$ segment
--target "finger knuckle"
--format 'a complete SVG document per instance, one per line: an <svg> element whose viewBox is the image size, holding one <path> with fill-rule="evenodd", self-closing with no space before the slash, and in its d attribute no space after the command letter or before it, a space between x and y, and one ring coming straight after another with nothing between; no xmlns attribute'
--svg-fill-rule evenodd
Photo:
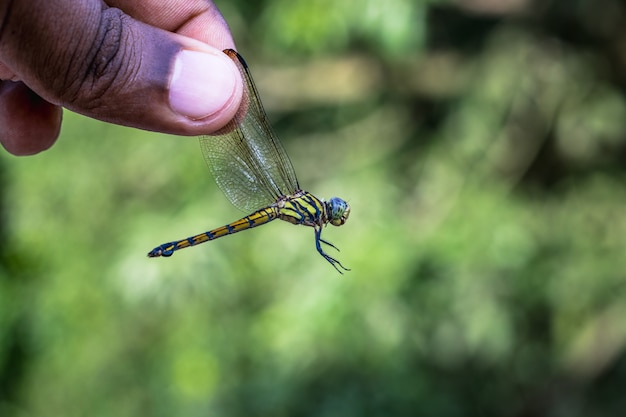
<svg viewBox="0 0 626 417"><path fill-rule="evenodd" d="M125 21L128 17L117 9L108 9L102 13L99 28L94 37L89 42L88 52L72 59L81 61L70 65L66 74L66 79L60 83L65 86L62 94L65 101L83 108L96 108L100 106L107 95L111 94L120 89L133 77L134 72L132 66L134 60L130 59L128 55L132 55L133 51L132 33Z"/></svg>

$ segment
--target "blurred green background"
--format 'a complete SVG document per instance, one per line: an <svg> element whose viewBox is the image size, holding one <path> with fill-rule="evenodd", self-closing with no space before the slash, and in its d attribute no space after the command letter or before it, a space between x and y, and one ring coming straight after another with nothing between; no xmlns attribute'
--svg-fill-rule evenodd
<svg viewBox="0 0 626 417"><path fill-rule="evenodd" d="M352 204L351 218L342 228L326 228L325 237L342 249L336 257L353 270L341 276L314 251L313 230L280 222L180 252L168 259L149 259L144 255L156 245L220 226L241 216L214 185L195 140L108 125L66 112L61 139L50 151L23 159L0 152L1 245L0 250L0 416L616 416L626 411L626 52L626 6L619 0L468 0L446 1L390 0L263 0L217 1L257 82L269 116L288 151L304 188L321 197L341 196Z"/></svg>

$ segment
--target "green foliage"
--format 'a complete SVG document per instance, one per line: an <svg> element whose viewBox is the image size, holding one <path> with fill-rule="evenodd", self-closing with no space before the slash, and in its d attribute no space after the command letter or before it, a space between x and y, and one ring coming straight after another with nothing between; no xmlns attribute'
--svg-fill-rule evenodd
<svg viewBox="0 0 626 417"><path fill-rule="evenodd" d="M167 259L149 259L144 255L156 245L225 224L241 216L219 192L206 169L196 140L133 130L100 123L66 112L62 137L50 151L26 159L0 154L3 217L0 262L0 416L295 416L617 415L625 409L626 279L624 275L626 180L623 158L626 147L625 68L618 51L606 42L624 25L601 26L607 23L578 2L567 18L569 31L564 31L563 1L537 10L468 10L461 6L404 0L347 2L270 0L250 6L245 1L222 5L304 188L321 197L341 196L353 207L345 226L325 229L325 237L342 249L336 257L353 270L340 277L315 251L312 229L276 223L182 251ZM617 1L603 0L594 11L622 8Z"/></svg>

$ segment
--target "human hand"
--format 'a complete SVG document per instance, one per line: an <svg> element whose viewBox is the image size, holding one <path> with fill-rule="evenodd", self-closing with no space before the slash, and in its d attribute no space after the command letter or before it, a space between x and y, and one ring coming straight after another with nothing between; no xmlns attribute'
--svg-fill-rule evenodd
<svg viewBox="0 0 626 417"><path fill-rule="evenodd" d="M0 142L10 152L17 155L35 154L49 148L56 140L60 131L63 107L95 119L138 128L182 135L197 135L210 133L222 127L234 116L240 104L243 88L242 80L234 64L221 50L235 47L228 26L211 0L0 0Z"/></svg>

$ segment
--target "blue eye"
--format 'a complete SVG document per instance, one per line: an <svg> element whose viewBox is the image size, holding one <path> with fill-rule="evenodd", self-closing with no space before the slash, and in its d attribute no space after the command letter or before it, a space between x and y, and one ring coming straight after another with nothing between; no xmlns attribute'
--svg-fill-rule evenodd
<svg viewBox="0 0 626 417"><path fill-rule="evenodd" d="M337 197L334 197L329 200L328 204L330 215L329 222L335 226L339 226L344 224L349 216L350 208L347 202L342 199Z"/></svg>

